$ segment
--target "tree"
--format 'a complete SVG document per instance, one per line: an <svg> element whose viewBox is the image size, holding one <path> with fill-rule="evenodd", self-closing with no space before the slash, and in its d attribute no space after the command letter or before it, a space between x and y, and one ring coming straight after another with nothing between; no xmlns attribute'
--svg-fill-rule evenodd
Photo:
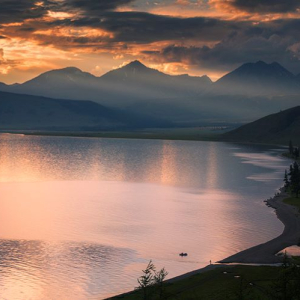
<svg viewBox="0 0 300 300"><path fill-rule="evenodd" d="M290 173L289 171L290 178L290 182L291 192L295 194L296 194L297 199L300 191L300 175L299 166L297 162L295 161L290 167Z"/></svg>
<svg viewBox="0 0 300 300"><path fill-rule="evenodd" d="M144 274L137 279L139 286L137 289L141 289L143 292L143 299L146 300L149 298L148 293L149 287L151 287L154 283L155 266L154 265L152 262L152 260L150 260L145 270L142 270L143 273Z"/></svg>
<svg viewBox="0 0 300 300"><path fill-rule="evenodd" d="M289 154L292 155L293 155L294 148L293 150L293 144L291 140L289 142Z"/></svg>
<svg viewBox="0 0 300 300"><path fill-rule="evenodd" d="M298 266L292 263L292 262L285 251L283 256L282 267L278 277L273 284L273 299L284 300L300 300L300 287L299 282L300 284L299 270Z"/></svg>
<svg viewBox="0 0 300 300"><path fill-rule="evenodd" d="M286 192L288 188L290 184L290 183L288 175L287 170L285 170L284 181L284 186Z"/></svg>
<svg viewBox="0 0 300 300"><path fill-rule="evenodd" d="M299 158L299 148L297 147L295 147L293 151L293 155L296 160Z"/></svg>
<svg viewBox="0 0 300 300"><path fill-rule="evenodd" d="M164 269L166 268L162 268L160 271L156 272L155 271L154 280L156 286L157 286L159 297L159 299L163 299L164 291L164 285L163 283L168 274L168 272Z"/></svg>
<svg viewBox="0 0 300 300"><path fill-rule="evenodd" d="M152 293L157 292L159 299L163 299L164 293L164 287L163 283L165 279L168 274L168 272L163 267L160 271L156 271L156 269L154 265L150 259L150 261L145 270L142 270L143 273L144 274L137 279L139 286L136 288L142 290L143 294L143 299L146 300L150 299L151 293L150 295L150 290Z"/></svg>

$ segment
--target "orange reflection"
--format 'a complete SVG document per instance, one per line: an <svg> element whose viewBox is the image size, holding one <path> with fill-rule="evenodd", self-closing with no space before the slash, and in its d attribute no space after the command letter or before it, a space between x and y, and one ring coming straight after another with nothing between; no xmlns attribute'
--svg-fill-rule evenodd
<svg viewBox="0 0 300 300"><path fill-rule="evenodd" d="M208 163L206 171L207 181L207 188L211 189L216 188L217 188L218 178L218 157L216 151L216 143L209 143L209 148L207 152L208 158L207 164Z"/></svg>
<svg viewBox="0 0 300 300"><path fill-rule="evenodd" d="M166 184L174 184L175 180L173 179L176 178L177 171L175 162L177 157L175 148L173 147L172 146L172 142L164 141L162 148L161 172L161 183Z"/></svg>

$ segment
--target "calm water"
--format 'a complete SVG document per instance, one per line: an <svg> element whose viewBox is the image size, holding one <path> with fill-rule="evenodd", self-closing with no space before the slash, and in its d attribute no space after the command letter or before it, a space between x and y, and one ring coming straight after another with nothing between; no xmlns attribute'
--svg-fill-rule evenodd
<svg viewBox="0 0 300 300"><path fill-rule="evenodd" d="M272 210L264 205L262 201L272 195L282 183L283 172L289 162L277 156L278 150L265 147L238 145L225 143L141 140L29 137L0 134L0 299L27 300L101 299L107 296L132 289L136 286L136 279L151 258L158 268L165 266L171 277L205 266L210 260L217 261L245 248L265 241L278 235L284 229ZM188 252L190 256L183 258L177 256L181 252Z"/></svg>

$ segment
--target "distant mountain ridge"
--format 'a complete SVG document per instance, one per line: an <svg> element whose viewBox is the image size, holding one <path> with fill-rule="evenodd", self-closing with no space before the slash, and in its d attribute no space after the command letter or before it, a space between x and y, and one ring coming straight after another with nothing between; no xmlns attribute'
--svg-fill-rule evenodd
<svg viewBox="0 0 300 300"><path fill-rule="evenodd" d="M131 103L142 98L151 99L166 98L182 96L188 94L190 90L198 93L207 88L213 82L206 76L201 77L179 76L172 76L147 67L138 61L134 61L123 67L109 72L100 77L98 77L74 67L70 67L46 72L24 83L17 86L8 86L4 90L15 93L28 94L56 98L80 100L84 99L98 102L102 104L117 107L125 107L129 101Z"/></svg>
<svg viewBox="0 0 300 300"><path fill-rule="evenodd" d="M299 105L300 87L300 75L294 75L276 62L270 64L260 61L253 63L246 63L223 77L214 83L206 76L194 77L187 75L168 75L154 69L149 68L138 61L134 61L124 66L111 71L99 77L72 67L46 72L22 84L12 85L0 85L0 90L13 93L41 96L59 99L86 100L93 101L105 106L117 109L125 110L153 118L165 120L184 126L198 126L204 123L225 122L248 122L278 111Z"/></svg>
<svg viewBox="0 0 300 300"><path fill-rule="evenodd" d="M275 62L268 64L262 61L259 61L255 63L248 63L243 65L220 79L214 84L214 88L220 93L226 94L259 95L293 94L298 93L300 94L300 83L297 79L297 77L279 64L280 63Z"/></svg>
<svg viewBox="0 0 300 300"><path fill-rule="evenodd" d="M151 99L177 97L189 95L198 96L203 94L244 95L258 96L263 95L294 94L300 94L300 74L296 75L293 74L276 62L270 64L260 61L253 63L246 63L221 78L214 83L205 75L201 77L193 77L186 74L180 75L168 75L155 69L148 68L138 60L136 60L120 68L110 71L102 76L98 77L74 67L70 67L46 72L22 84L14 85L7 85L1 84L0 89L18 93L26 93L43 96L48 96L56 98L79 99L84 99L96 101L105 104L117 105L121 102L119 98L135 98L139 99L143 98Z"/></svg>

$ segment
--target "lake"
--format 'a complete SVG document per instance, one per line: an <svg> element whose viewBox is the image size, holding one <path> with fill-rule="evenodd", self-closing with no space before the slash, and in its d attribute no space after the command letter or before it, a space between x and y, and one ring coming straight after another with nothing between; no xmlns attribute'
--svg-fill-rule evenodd
<svg viewBox="0 0 300 300"><path fill-rule="evenodd" d="M289 161L279 155L281 149L271 147L212 142L148 140L106 139L28 136L0 134L0 299L30 300L99 299L130 290L137 286L137 279L151 258L157 269L165 267L169 273L168 278L199 268L252 246L273 238L282 233L283 227L272 209L265 206L263 200L272 196L283 183L284 170L288 167ZM180 252L188 252L188 257L179 257Z"/></svg>

